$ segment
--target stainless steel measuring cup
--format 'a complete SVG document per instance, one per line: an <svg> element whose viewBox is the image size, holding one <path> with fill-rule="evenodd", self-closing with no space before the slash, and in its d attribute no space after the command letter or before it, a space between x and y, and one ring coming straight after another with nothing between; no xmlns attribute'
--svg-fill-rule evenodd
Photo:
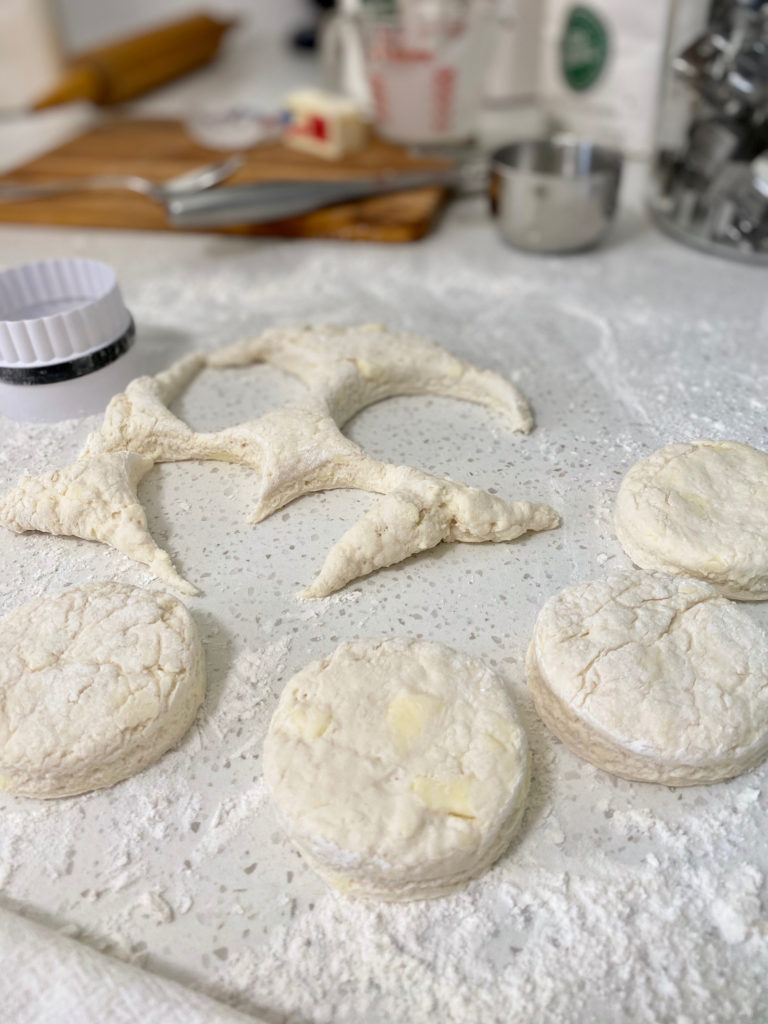
<svg viewBox="0 0 768 1024"><path fill-rule="evenodd" d="M492 157L490 190L491 208L502 238L512 245L522 249L544 253L566 253L586 249L599 243L609 228L615 214L623 158L618 151L595 145L589 141L567 137L548 140L526 140L507 145L495 151Z"/></svg>

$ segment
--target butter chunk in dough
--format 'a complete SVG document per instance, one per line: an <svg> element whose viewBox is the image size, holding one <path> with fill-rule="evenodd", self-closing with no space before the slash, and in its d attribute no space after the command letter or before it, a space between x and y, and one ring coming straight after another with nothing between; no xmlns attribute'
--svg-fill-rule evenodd
<svg viewBox="0 0 768 1024"><path fill-rule="evenodd" d="M549 506L521 501L507 502L485 492L447 478L440 478L402 467L402 483L384 498L347 532L328 554L320 574L300 595L307 598L327 596L353 580L445 542L458 541L468 543L511 541L526 532L553 529L559 525L559 517Z"/></svg>
<svg viewBox="0 0 768 1024"><path fill-rule="evenodd" d="M378 324L367 324L351 327L325 325L270 329L257 338L248 339L211 353L208 359L209 366L228 367L264 362L299 377L315 396L326 402L336 423L341 427L360 410L380 400L398 395L430 394L456 398L488 406L505 415L515 430L529 432L533 425L531 413L523 394L504 377L461 360L436 344L412 332L392 332Z"/></svg>
<svg viewBox="0 0 768 1024"><path fill-rule="evenodd" d="M198 591L177 573L167 553L156 546L150 535L144 511L137 499L137 485L154 465L150 460L131 452L118 452L82 457L70 466L35 477L24 477L15 487L0 498L0 524L15 532L39 531L61 536L71 536L105 543L148 567L154 575L184 593L193 594Z"/></svg>
<svg viewBox="0 0 768 1024"><path fill-rule="evenodd" d="M716 782L750 771L768 754L768 639L741 608L722 598L707 583L629 570L604 579L567 588L546 603L537 618L527 660L528 684L540 716L550 729L575 753L603 769L624 778L680 786Z"/></svg>
<svg viewBox="0 0 768 1024"><path fill-rule="evenodd" d="M624 550L638 567L700 578L712 584L722 595L739 600L768 600L768 454L736 441L695 440L689 443L671 444L633 466L621 483L615 509L615 531Z"/></svg>
<svg viewBox="0 0 768 1024"><path fill-rule="evenodd" d="M180 740L192 724L205 693L205 672L202 648L195 624L185 607L170 595L113 583L99 583L48 595L18 607L0 623L0 642L4 654L0 662L0 787L22 796L45 798L70 796L111 785L146 768Z"/></svg>
<svg viewBox="0 0 768 1024"><path fill-rule="evenodd" d="M502 854L522 816L529 779L529 755L526 737L502 682L481 662L437 643L384 640L343 644L330 656L307 666L287 683L272 720L264 749L264 775L291 836L310 863L327 881L352 895L394 901L441 896L482 872Z"/></svg>

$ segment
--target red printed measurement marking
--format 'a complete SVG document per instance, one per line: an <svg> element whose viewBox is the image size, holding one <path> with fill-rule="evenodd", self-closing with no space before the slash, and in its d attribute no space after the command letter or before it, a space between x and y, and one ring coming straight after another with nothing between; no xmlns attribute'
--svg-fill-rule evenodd
<svg viewBox="0 0 768 1024"><path fill-rule="evenodd" d="M421 48L409 48L401 43L399 36L399 30L389 30L383 29L378 31L374 37L370 47L370 57L372 61L383 63L409 63L429 61L434 59L434 51Z"/></svg>
<svg viewBox="0 0 768 1024"><path fill-rule="evenodd" d="M435 98L435 128L439 131L445 131L450 130L454 99L456 80L456 72L454 68L446 67L437 69L434 82Z"/></svg>
<svg viewBox="0 0 768 1024"><path fill-rule="evenodd" d="M373 73L370 77L370 82L374 100L379 119L383 123L389 123L390 119L390 112L387 97L387 91L381 74Z"/></svg>
<svg viewBox="0 0 768 1024"><path fill-rule="evenodd" d="M387 54L387 60L391 62L408 63L415 63L429 61L435 58L433 52L426 50L408 50L400 48L391 49Z"/></svg>

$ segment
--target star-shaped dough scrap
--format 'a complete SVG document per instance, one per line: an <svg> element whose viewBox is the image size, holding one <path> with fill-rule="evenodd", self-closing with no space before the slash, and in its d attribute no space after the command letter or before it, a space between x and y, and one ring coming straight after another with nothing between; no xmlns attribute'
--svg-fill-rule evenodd
<svg viewBox="0 0 768 1024"><path fill-rule="evenodd" d="M388 495L351 529L331 551L317 580L301 594L307 597L326 596L353 580L445 541L481 542L513 540L524 532L550 529L559 525L559 517L548 505L504 501L483 491L412 468L379 461L344 436L320 403L285 408L220 433L221 449L229 451L228 460L260 469L261 487L252 522L261 521L303 494L329 489L348 488Z"/></svg>
<svg viewBox="0 0 768 1024"><path fill-rule="evenodd" d="M403 481L350 529L330 551L318 576L299 596L308 598L327 596L353 580L444 542L459 541L467 543L510 541L529 531L549 530L559 525L559 516L548 505L525 502L506 502L486 492L443 477L438 477L405 467L399 467Z"/></svg>
<svg viewBox="0 0 768 1024"><path fill-rule="evenodd" d="M208 366L229 367L266 362L301 379L315 396L326 403L332 417L340 427L364 407L391 396L422 394L452 397L484 405L503 413L516 431L529 432L533 424L531 412L523 394L502 376L459 359L431 341L411 332L392 333L382 326L373 324L354 327L314 326L269 329L257 338L246 340L211 353L208 358Z"/></svg>
<svg viewBox="0 0 768 1024"><path fill-rule="evenodd" d="M215 458L215 435L198 433L169 411L168 406L205 365L205 356L194 354L178 361L156 376L142 376L130 382L125 391L114 396L107 407L102 425L87 438L82 455L93 455L105 452L133 451L155 462Z"/></svg>
<svg viewBox="0 0 768 1024"><path fill-rule="evenodd" d="M220 457L226 457L226 461L242 464L260 471L261 485L256 509L250 518L250 522L259 522L302 495L326 489L350 488L386 493L400 480L400 468L376 459L343 435L320 402L275 410L256 420L221 431L216 436Z"/></svg>
<svg viewBox="0 0 768 1024"><path fill-rule="evenodd" d="M149 532L145 513L137 498L137 486L153 465L152 461L133 452L124 451L82 457L71 466L35 477L25 477L0 499L0 524L16 532L39 531L62 536L71 536L103 542L146 566L154 575L185 593L194 594L198 591L177 573L168 555L154 543Z"/></svg>

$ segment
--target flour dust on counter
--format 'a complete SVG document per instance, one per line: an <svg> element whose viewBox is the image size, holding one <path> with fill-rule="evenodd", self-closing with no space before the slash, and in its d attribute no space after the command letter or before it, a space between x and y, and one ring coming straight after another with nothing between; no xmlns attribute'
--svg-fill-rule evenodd
<svg viewBox="0 0 768 1024"><path fill-rule="evenodd" d="M658 1021L752 1024L762 1020L768 989L764 968L768 947L762 901L766 880L764 869L743 858L740 845L761 835L766 807L760 784L748 779L688 808L668 789L660 800L643 799L649 788L622 781L606 788L602 772L577 776L567 750L547 767L565 776L555 807L548 793L542 805L529 808L538 823L533 831L525 823L514 853L458 894L437 901L375 905L330 894L319 896L271 933L265 948L232 950L226 964L216 964L210 992L246 1011L268 1006L275 1021L307 1020L317 1024L387 1023L404 1019L417 1024L472 1024L480 1019L496 1024ZM580 808L590 803L600 826L585 826Z"/></svg>
<svg viewBox="0 0 768 1024"><path fill-rule="evenodd" d="M206 992L269 1024L478 1024L646 1024L757 1024L768 1004L768 929L766 923L768 764L724 784L677 789L616 779L572 754L539 720L525 686L524 655L539 608L562 588L630 564L613 534L612 506L621 478L634 462L677 437L735 438L768 450L765 351L768 310L763 272L706 258L653 234L631 215L619 226L614 244L579 258L533 260L492 242L483 208L469 201L449 210L438 234L406 252L319 242L308 245L188 235L148 239L130 233L2 231L19 260L39 258L41 241L69 255L92 255L117 266L152 373L195 349L210 351L275 324L384 322L441 341L452 354L514 381L534 402L537 431L523 436L492 409L439 396L395 398L363 409L343 429L349 438L378 459L461 480L490 494L534 497L565 513L560 530L511 544L438 547L316 602L295 600L335 542L378 500L358 491L325 491L292 503L253 529L246 524L258 498L254 472L226 463L180 462L159 464L138 486L150 533L202 592L188 599L207 651L208 692L199 718L183 741L141 775L82 797L40 802L0 795L0 902L126 960ZM489 665L507 685L529 740L533 767L525 815L509 849L483 876L440 900L369 904L329 892L284 835L262 778L261 745L285 681L339 644L393 633L459 647ZM146 586L146 569L102 545L0 531L0 603L5 611L43 593L104 578ZM300 385L269 365L201 372L173 406L183 422L210 433L303 400ZM72 463L97 423L91 420L43 429L0 421L1 485ZM740 610L764 629L768 603L745 603Z"/></svg>

